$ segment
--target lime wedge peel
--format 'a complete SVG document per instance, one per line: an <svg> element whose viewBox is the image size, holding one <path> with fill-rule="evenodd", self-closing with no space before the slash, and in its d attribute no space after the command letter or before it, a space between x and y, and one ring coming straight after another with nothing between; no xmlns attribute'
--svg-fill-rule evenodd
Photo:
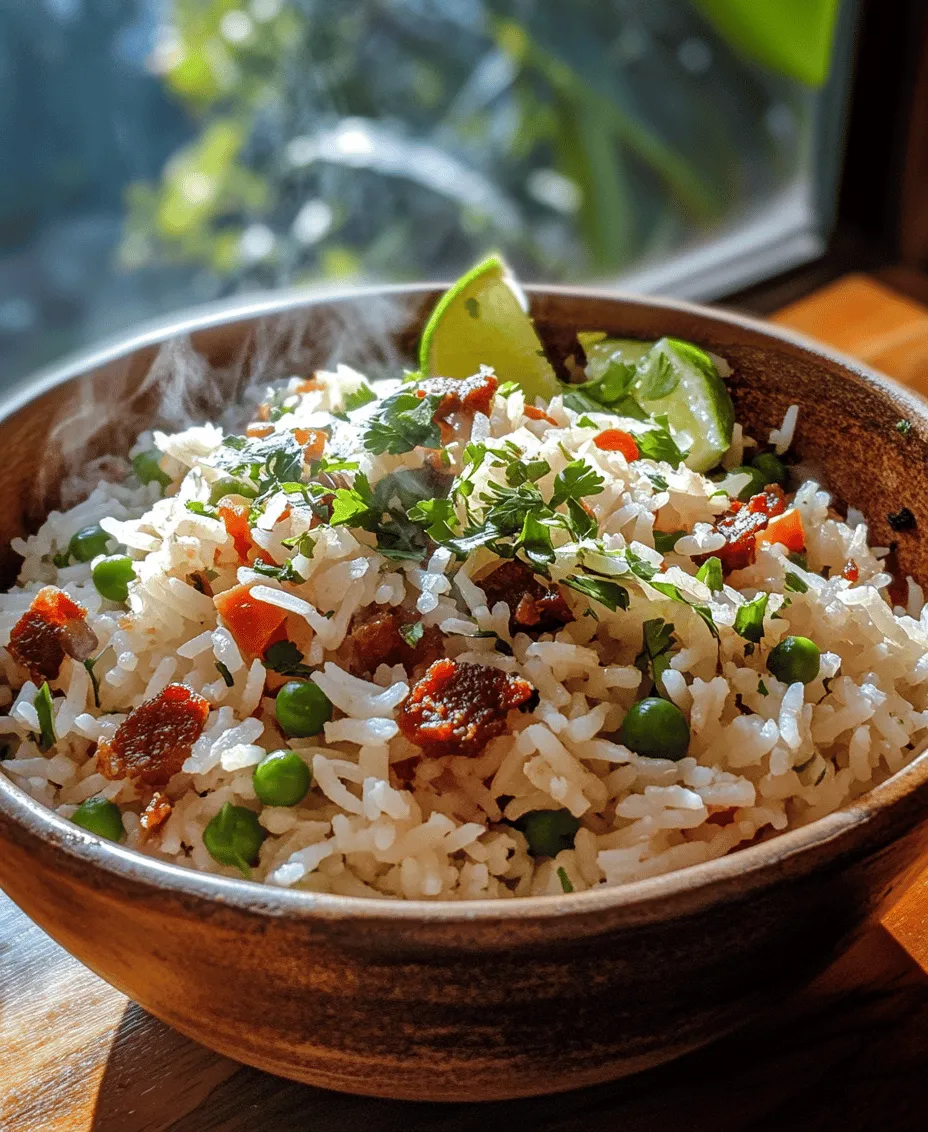
<svg viewBox="0 0 928 1132"><path fill-rule="evenodd" d="M547 401L560 392L561 388L528 312L527 299L500 256L493 255L484 260L459 279L441 298L429 318L420 340L419 365L423 375L463 379L479 372L481 365L492 367L500 381L518 381L529 404L539 397Z"/></svg>
<svg viewBox="0 0 928 1132"><path fill-rule="evenodd" d="M713 359L699 347L679 339L663 338L655 342L632 339L615 339L596 332L582 332L577 336L587 356L586 374L589 379L599 378L613 362L636 366L639 373L630 391L648 416L666 415L671 433L681 449L688 450L686 465L696 471L705 471L715 466L730 446L734 422L734 411L730 397ZM648 398L646 374L663 358L670 365L675 382L671 391L657 398Z"/></svg>

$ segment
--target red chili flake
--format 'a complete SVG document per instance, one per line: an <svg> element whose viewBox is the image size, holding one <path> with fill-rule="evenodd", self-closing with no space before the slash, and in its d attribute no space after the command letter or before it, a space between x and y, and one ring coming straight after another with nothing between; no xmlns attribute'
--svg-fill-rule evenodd
<svg viewBox="0 0 928 1132"><path fill-rule="evenodd" d="M752 497L745 506L733 500L728 512L717 521L716 530L726 539L726 544L719 550L712 553L722 561L723 570L727 573L750 566L754 561L756 548L755 541L757 534L766 528L770 518L783 513L786 508L785 494L778 485L768 485L763 492ZM705 555L693 560L700 564L710 555Z"/></svg>
<svg viewBox="0 0 928 1132"><path fill-rule="evenodd" d="M172 811L173 804L169 798L160 791L156 791L140 816L140 825L145 832L150 835L156 832L166 822Z"/></svg>
<svg viewBox="0 0 928 1132"><path fill-rule="evenodd" d="M594 436L593 443L599 450L613 452L620 452L629 463L640 458L640 452L634 437L629 433L619 429L607 429Z"/></svg>
<svg viewBox="0 0 928 1132"><path fill-rule="evenodd" d="M849 559L845 564L842 570L842 577L852 583L857 582L859 578L859 567L853 559Z"/></svg>
<svg viewBox="0 0 928 1132"><path fill-rule="evenodd" d="M444 636L436 625L427 627L415 645L410 645L400 630L408 625L411 629L418 621L418 614L405 612L401 609L375 605L360 611L353 618L344 644L340 651L340 659L352 673L359 675L372 673L382 664L401 664L409 671L417 665L426 666L444 654Z"/></svg>
<svg viewBox="0 0 928 1132"><path fill-rule="evenodd" d="M491 609L497 602L504 601L510 608L510 633L520 632L534 633L555 632L574 619L572 611L558 588L549 588L540 583L530 568L517 558L503 563L477 583L487 596L487 604Z"/></svg>
<svg viewBox="0 0 928 1132"><path fill-rule="evenodd" d="M56 586L45 586L37 593L30 606L12 629L8 650L15 661L28 669L35 682L56 679L66 654L80 661L87 659L97 647L97 637L86 623L87 611Z"/></svg>
<svg viewBox="0 0 928 1132"><path fill-rule="evenodd" d="M112 740L100 742L97 754L99 772L110 779L129 777L153 787L164 786L181 768L202 731L209 713L208 701L183 684L172 683L156 696L135 708L119 726Z"/></svg>
<svg viewBox="0 0 928 1132"><path fill-rule="evenodd" d="M434 662L414 687L398 712L398 724L403 734L430 756L455 755L477 756L490 740L506 732L508 712L527 702L535 690L527 681L495 668L443 658Z"/></svg>
<svg viewBox="0 0 928 1132"><path fill-rule="evenodd" d="M532 420L539 421L544 421L553 426L557 426L557 421L543 410L531 405L526 405L523 411L525 416Z"/></svg>
<svg viewBox="0 0 928 1132"><path fill-rule="evenodd" d="M453 413L462 411L472 413L478 412L489 415L493 397L498 387L498 380L493 374L478 374L462 380L438 377L425 380L419 387L420 395L431 394L439 394L443 397L432 418L437 422L443 421Z"/></svg>

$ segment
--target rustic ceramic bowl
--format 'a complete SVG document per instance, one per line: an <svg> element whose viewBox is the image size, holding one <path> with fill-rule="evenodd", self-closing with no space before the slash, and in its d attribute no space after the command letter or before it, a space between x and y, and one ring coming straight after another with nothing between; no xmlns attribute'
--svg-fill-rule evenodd
<svg viewBox="0 0 928 1132"><path fill-rule="evenodd" d="M908 880L928 839L928 754L850 807L816 822L716 861L618 888L501 903L393 903L279 890L183 870L98 839L39 806L0 773L0 883L13 900L70 952L158 1017L223 1054L292 1078L342 1090L399 1098L442 1099L502 1098L567 1089L626 1074L679 1055L736 1027L822 969L860 926ZM730 360L737 417L756 435L765 435L793 401L802 406L795 442L801 454L818 465L837 496L858 506L870 520L875 544L897 541L899 565L923 580L928 576L928 411L894 383L770 326L705 308L568 290L538 289L530 295L539 328L554 357L564 358L579 328L647 338L670 334L693 340ZM30 383L0 411L0 504L5 544L48 510L67 453L123 447L157 402L153 382L142 383L160 342L181 331L228 376L216 393L227 400L250 355L271 356L269 320L285 318L291 350L303 337L320 355L342 338L348 363L362 337L351 326L354 315L400 313L396 347L409 349L437 290L424 287L327 297L295 296L211 312L131 340ZM905 504L917 517L915 531L893 535L885 515ZM908 438L894 428L903 416L914 423Z"/></svg>

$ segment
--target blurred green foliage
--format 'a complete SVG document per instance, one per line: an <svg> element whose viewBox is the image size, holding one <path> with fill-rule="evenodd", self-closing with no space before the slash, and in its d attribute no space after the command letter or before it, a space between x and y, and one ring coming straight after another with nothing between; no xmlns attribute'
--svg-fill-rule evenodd
<svg viewBox="0 0 928 1132"><path fill-rule="evenodd" d="M490 244L502 247L523 275L580 279L611 274L637 261L662 255L771 195L796 166L808 99L794 81L752 64L727 46L690 7L672 0L396 0L168 0L169 33L155 55L165 81L198 125L195 139L170 158L159 182L132 185L121 257L132 270L180 264L205 268L226 289L360 275L395 278L454 274ZM767 128L770 108L783 108L796 126L792 136L776 136ZM724 0L699 0L717 10Z"/></svg>

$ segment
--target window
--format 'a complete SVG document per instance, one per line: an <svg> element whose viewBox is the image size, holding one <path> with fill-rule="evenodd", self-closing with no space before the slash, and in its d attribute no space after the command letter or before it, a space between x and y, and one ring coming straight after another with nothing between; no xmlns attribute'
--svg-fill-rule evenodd
<svg viewBox="0 0 928 1132"><path fill-rule="evenodd" d="M832 218L855 15L850 0L571 0L34 0L0 0L0 375L6 380L146 317L243 290L336 280L449 278L494 246L503 249L524 279L617 282L626 287L709 299L821 253Z"/></svg>

